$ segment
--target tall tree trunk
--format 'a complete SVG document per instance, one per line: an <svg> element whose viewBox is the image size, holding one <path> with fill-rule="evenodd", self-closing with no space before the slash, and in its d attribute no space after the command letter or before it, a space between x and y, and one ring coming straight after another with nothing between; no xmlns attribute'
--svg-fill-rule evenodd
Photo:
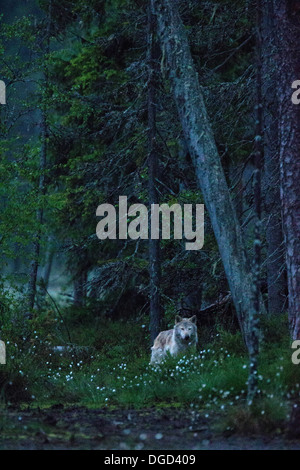
<svg viewBox="0 0 300 470"><path fill-rule="evenodd" d="M36 219L37 217L37 226L38 226L33 245L32 261L30 266L28 287L27 290L27 307L25 315L30 318L31 316L31 312L34 306L36 293L36 286L39 263L40 252L41 230L43 223L44 212L42 205L37 210ZM47 122L46 107L44 103L41 114L41 144L39 168L40 172L38 191L39 197L44 197L46 189L45 182L45 174L47 154L48 126ZM51 15L52 0L49 1L46 38L45 53L48 58L50 48L50 37ZM44 88L46 89L48 85L48 69L46 65L44 65Z"/></svg>
<svg viewBox="0 0 300 470"><path fill-rule="evenodd" d="M177 9L177 0L154 0L158 21L158 27L163 55L166 59L170 70L170 78L177 107L186 142L194 165L198 183L203 195L206 207L209 213L212 225L221 256L242 332L246 343L249 348L249 317L254 308L253 297L253 279L244 247L240 226L231 199L204 102L198 78L191 55L186 33Z"/></svg>
<svg viewBox="0 0 300 470"><path fill-rule="evenodd" d="M264 164L266 229L267 259L268 312L272 315L282 313L285 305L285 295L286 289L284 249L281 212L281 208L278 202L280 199L280 182L278 132L278 100L277 91L275 87L277 70L275 62L276 50L276 32L274 29L274 15L273 0L263 0L262 37L262 62L263 60L262 80L264 109Z"/></svg>
<svg viewBox="0 0 300 470"><path fill-rule="evenodd" d="M156 186L156 181L158 169L158 156L156 140L156 110L157 104L156 99L156 95L158 68L158 45L155 37L156 33L156 23L155 16L153 12L153 0L149 0L148 11L148 129L148 144L149 148L148 161L149 181L148 185L149 199L149 205L154 204L159 204ZM159 239L149 239L149 264L150 286L150 336L152 344L160 330L161 324L160 291L161 272L160 255L160 243Z"/></svg>
<svg viewBox="0 0 300 470"><path fill-rule="evenodd" d="M38 207L36 215L38 229L34 239L33 246L32 259L30 267L29 278L27 293L27 305L26 316L31 317L31 312L34 306L36 293L36 288L37 276L39 264L40 251L41 233L41 227L43 223L43 207ZM41 144L39 168L40 172L38 192L39 196L41 197L45 195L45 178L44 173L46 166L47 148L47 144L48 132L45 112L42 112L41 135L42 144Z"/></svg>
<svg viewBox="0 0 300 470"><path fill-rule="evenodd" d="M255 143L253 185L254 199L254 210L256 218L255 227L253 270L253 297L254 309L250 311L249 344L249 359L248 396L247 395L248 406L252 404L257 395L258 379L258 366L259 344L260 331L259 329L260 311L261 307L260 303L261 261L261 207L262 203L261 192L261 176L263 153L263 117L262 82L262 5L261 0L256 0L255 4L257 16L256 29L256 104L256 118Z"/></svg>
<svg viewBox="0 0 300 470"><path fill-rule="evenodd" d="M78 307L83 307L85 302L86 294L87 272L88 271L84 270L77 274L77 275L75 279L74 280L74 305Z"/></svg>
<svg viewBox="0 0 300 470"><path fill-rule="evenodd" d="M276 35L278 39L278 81L277 85L279 102L279 124L278 128L280 148L280 187L282 214L286 252L286 259L289 301L289 321L292 339L300 339L300 106L292 103L291 98L293 91L291 87L293 82L300 79L300 34L299 1L293 0L276 0L274 5L276 28Z"/></svg>

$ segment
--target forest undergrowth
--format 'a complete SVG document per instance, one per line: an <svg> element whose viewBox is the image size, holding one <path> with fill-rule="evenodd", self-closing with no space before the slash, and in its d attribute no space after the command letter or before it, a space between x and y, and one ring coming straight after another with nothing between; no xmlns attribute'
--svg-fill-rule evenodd
<svg viewBox="0 0 300 470"><path fill-rule="evenodd" d="M218 420L220 430L229 430L243 432L280 432L285 429L293 409L300 400L300 368L291 361L292 350L286 338L287 320L285 315L262 320L264 338L261 348L259 366L259 397L250 411L246 403L248 368L248 357L239 331L226 331L221 324L202 328L198 323L199 344L196 352L174 358L170 357L162 364L154 366L149 364L150 346L146 315L138 320L112 320L95 315L93 309L86 310L84 316L81 309L65 308L59 311L49 308L27 322L24 334L24 322L16 317L14 321L9 320L8 312L2 311L1 334L7 349L7 364L0 369L0 388L2 407L17 406L35 408L46 408L57 404L85 406L91 408L120 408L167 407L190 408L208 418L217 413L222 419ZM172 327L171 315L166 328Z"/></svg>

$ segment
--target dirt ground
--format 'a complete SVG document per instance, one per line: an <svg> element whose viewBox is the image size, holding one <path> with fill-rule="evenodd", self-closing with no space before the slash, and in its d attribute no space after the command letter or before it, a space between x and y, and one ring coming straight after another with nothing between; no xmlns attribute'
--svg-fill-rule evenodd
<svg viewBox="0 0 300 470"><path fill-rule="evenodd" d="M21 450L61 450L65 449L104 450L214 450L279 449L300 449L300 440L288 440L283 436L273 438L264 436L248 437L232 435L226 437L216 433L212 430L213 422L204 417L189 410L147 408L142 410L123 410L90 409L83 407L72 407L66 408L62 405L56 405L46 410L27 410L10 409L0 412L0 449Z"/></svg>

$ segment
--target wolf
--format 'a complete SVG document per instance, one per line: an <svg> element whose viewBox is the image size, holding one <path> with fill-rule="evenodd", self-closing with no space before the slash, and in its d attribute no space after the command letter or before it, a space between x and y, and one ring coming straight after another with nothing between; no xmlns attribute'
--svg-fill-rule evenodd
<svg viewBox="0 0 300 470"><path fill-rule="evenodd" d="M176 314L174 328L169 330L163 331L157 336L151 349L152 350L150 364L157 364L164 360L168 353L172 356L176 356L177 354L191 349L195 349L198 341L196 319L195 315L190 318L183 318Z"/></svg>

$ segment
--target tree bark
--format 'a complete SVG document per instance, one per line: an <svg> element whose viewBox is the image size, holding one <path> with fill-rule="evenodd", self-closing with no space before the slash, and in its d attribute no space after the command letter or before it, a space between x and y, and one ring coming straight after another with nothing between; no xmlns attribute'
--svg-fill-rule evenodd
<svg viewBox="0 0 300 470"><path fill-rule="evenodd" d="M158 45L155 37L156 33L156 21L152 6L153 0L149 0L148 11L148 144L149 148L148 161L149 180L148 181L149 205L154 204L158 204L158 198L156 186L156 181L158 169L158 156L156 140L156 109L157 105L156 98L157 79L158 69ZM149 239L149 261L150 291L150 337L152 344L160 331L161 325L160 290L161 275L160 252L160 243L159 239Z"/></svg>
<svg viewBox="0 0 300 470"><path fill-rule="evenodd" d="M277 91L274 86L277 80L277 70L275 62L276 50L276 32L274 29L274 15L273 0L264 0L262 12L263 16L262 21L262 74L264 125L264 173L266 232L265 230L267 249L267 277L268 299L268 313L272 315L283 313L285 302L286 283L285 276L285 259L281 212L281 208L278 202L280 199L280 182L278 128L278 100Z"/></svg>
<svg viewBox="0 0 300 470"><path fill-rule="evenodd" d="M39 264L40 251L41 233L41 227L43 224L43 208L39 207L37 210L36 216L38 228L33 244L33 249L31 265L30 266L29 279L27 291L27 305L26 316L30 318L31 316L31 312L34 306L36 293L36 288L37 276ZM41 135L42 142L40 154L40 159L39 168L40 172L38 193L40 197L45 195L45 178L44 173L46 166L47 148L47 144L48 132L45 112L42 112Z"/></svg>
<svg viewBox="0 0 300 470"><path fill-rule="evenodd" d="M39 206L37 210L36 216L38 228L34 238L33 246L32 261L30 266L28 287L27 288L27 308L25 312L25 317L30 318L32 314L32 310L34 306L36 294L36 286L39 263L40 252L41 230L43 223L44 213L42 205ZM47 142L49 137L46 110L46 106L43 104L41 115L41 144L39 168L40 172L38 191L39 197L43 197L46 191L45 180L45 172L47 156ZM50 34L52 1L50 0L49 4L47 22L47 29L45 51L46 56L48 56L50 51ZM48 70L46 65L44 65L44 87L47 88L48 84Z"/></svg>
<svg viewBox="0 0 300 470"><path fill-rule="evenodd" d="M258 382L258 363L259 349L261 301L260 297L261 267L261 208L262 204L261 189L261 176L263 153L263 141L264 137L263 126L262 77L262 5L261 0L256 0L256 12L257 16L256 29L256 47L255 51L256 55L256 118L255 139L254 166L253 183L255 222L254 254L253 265L253 298L254 308L250 311L249 344L249 368L247 401L250 407L257 396Z"/></svg>
<svg viewBox="0 0 300 470"><path fill-rule="evenodd" d="M291 0L276 0L274 6L278 56L278 80L277 84L279 104L279 119L278 132L279 136L280 178L280 188L282 215L286 253L286 261L288 285L289 317L289 322L292 340L300 339L300 155L300 106L292 103L291 98L293 91L291 87L293 82L300 79L300 34L299 1Z"/></svg>
<svg viewBox="0 0 300 470"><path fill-rule="evenodd" d="M202 192L207 210L209 214L236 310L240 326L246 343L249 349L249 321L250 315L254 308L253 299L253 278L245 250L240 227L225 178L223 170L204 102L198 78L191 55L186 33L177 9L177 2L173 0L155 0L154 4L156 9L161 47L169 69L169 76L186 142L194 165L198 184Z"/></svg>

